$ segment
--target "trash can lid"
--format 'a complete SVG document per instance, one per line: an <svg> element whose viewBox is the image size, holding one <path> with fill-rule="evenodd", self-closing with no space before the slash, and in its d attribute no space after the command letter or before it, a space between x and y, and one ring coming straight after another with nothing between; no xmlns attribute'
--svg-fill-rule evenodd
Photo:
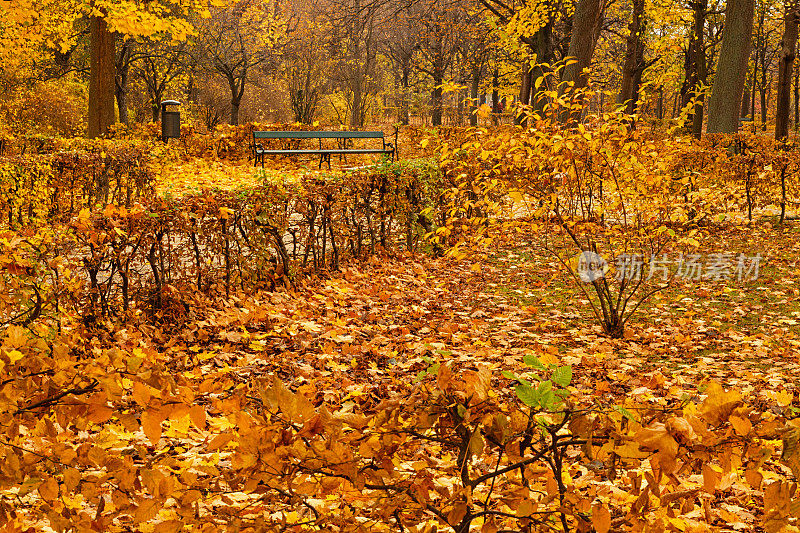
<svg viewBox="0 0 800 533"><path fill-rule="evenodd" d="M162 106L169 105L181 105L181 103L177 101L173 100L164 100L166 101L162 101L161 104Z"/></svg>

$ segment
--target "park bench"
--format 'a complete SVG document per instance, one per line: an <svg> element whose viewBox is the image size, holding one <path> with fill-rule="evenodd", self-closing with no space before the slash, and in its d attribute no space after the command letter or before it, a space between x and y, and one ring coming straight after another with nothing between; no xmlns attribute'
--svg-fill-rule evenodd
<svg viewBox="0 0 800 533"><path fill-rule="evenodd" d="M331 155L381 154L392 157L393 162L396 154L397 131L395 131L395 143L386 142L383 131L253 131L253 146L254 166L260 162L263 169L265 155L320 155L319 169L323 162L327 162L329 169ZM298 141L295 148L287 149L271 149L264 146L259 140L293 140ZM352 146L353 139L382 139L382 148L356 148ZM297 148L302 140L318 140L318 148ZM335 140L335 146L323 145L323 139Z"/></svg>

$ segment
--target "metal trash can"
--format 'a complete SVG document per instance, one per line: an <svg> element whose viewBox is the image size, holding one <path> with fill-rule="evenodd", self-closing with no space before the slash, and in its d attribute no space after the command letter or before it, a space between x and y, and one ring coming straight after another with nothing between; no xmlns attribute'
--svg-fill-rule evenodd
<svg viewBox="0 0 800 533"><path fill-rule="evenodd" d="M171 138L180 138L180 113L176 110L167 110L167 106L181 106L180 102L172 100L161 101L161 121L162 139L165 143Z"/></svg>

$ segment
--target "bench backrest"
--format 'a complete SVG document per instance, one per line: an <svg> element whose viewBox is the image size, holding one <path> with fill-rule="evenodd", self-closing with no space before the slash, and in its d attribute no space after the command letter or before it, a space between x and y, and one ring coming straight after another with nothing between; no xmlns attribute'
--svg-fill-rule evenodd
<svg viewBox="0 0 800 533"><path fill-rule="evenodd" d="M254 131L252 136L256 139L316 139L329 138L336 139L359 138L384 138L384 132L380 131Z"/></svg>

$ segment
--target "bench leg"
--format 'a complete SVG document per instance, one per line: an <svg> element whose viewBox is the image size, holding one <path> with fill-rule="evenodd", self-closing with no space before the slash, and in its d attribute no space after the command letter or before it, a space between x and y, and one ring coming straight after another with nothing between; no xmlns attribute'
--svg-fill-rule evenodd
<svg viewBox="0 0 800 533"><path fill-rule="evenodd" d="M327 162L328 168L330 171L331 167L330 158L330 154L320 154L319 168L321 169L321 168L323 161Z"/></svg>

